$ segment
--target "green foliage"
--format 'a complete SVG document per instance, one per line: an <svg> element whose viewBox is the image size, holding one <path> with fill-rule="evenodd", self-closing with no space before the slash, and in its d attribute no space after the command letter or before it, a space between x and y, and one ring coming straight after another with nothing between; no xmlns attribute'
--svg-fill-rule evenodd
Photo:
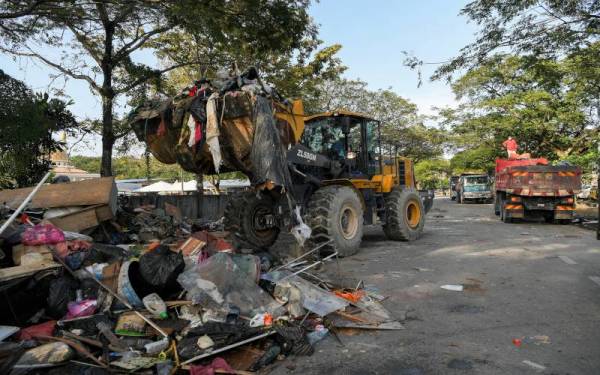
<svg viewBox="0 0 600 375"><path fill-rule="evenodd" d="M485 63L489 56L501 51L505 51L535 59L556 59L565 56L583 56L597 60L598 54L588 47L597 42L600 31L600 8L597 1L571 0L544 0L538 1L524 0L475 0L465 6L460 13L478 25L481 30L476 40L463 48L458 56L439 68L433 78L449 77L454 73L463 69L473 69Z"/></svg>
<svg viewBox="0 0 600 375"><path fill-rule="evenodd" d="M421 161L415 164L415 177L418 183L420 189L438 189L447 188L449 179L451 175L451 166L449 161L444 159L430 159Z"/></svg>
<svg viewBox="0 0 600 375"><path fill-rule="evenodd" d="M495 167L495 159L503 155L499 155L494 149L484 146L479 146L479 147L468 149L455 154L450 161L450 165L453 175L457 175L466 172L484 172L489 174L493 174Z"/></svg>
<svg viewBox="0 0 600 375"><path fill-rule="evenodd" d="M582 72L578 61L568 58L563 60L533 59L515 56L497 55L490 58L458 79L452 86L457 98L464 102L455 110L447 109L441 112L441 123L453 133L452 141L457 152L453 160L453 168L493 170L494 158L507 156L501 144L510 135L518 141L520 153L529 152L534 157L544 157L554 161L566 159L573 160L584 160L573 156L586 154L593 150L599 138L596 111L590 111L589 92L579 84Z"/></svg>
<svg viewBox="0 0 600 375"><path fill-rule="evenodd" d="M50 168L49 154L60 149L63 145L52 139L52 133L60 130L73 131L77 126L75 119L71 113L66 109L67 103L57 99L51 99L46 95L34 93L22 82L8 76L0 70L0 188L30 186L38 182Z"/></svg>

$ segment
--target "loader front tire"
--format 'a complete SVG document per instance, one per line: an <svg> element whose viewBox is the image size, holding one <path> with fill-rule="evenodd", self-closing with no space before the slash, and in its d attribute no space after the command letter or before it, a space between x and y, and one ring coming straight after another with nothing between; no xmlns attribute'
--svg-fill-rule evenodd
<svg viewBox="0 0 600 375"><path fill-rule="evenodd" d="M255 250L266 249L270 247L277 240L280 230L276 225L266 222L266 219L273 218L275 205L273 199L269 196L263 193L258 192L249 192L232 197L228 203L225 210L225 230L230 232L233 237L235 247L247 247Z"/></svg>
<svg viewBox="0 0 600 375"><path fill-rule="evenodd" d="M329 241L333 242L323 247L324 251L333 252L337 251L340 257L350 256L358 252L363 234L363 210L360 198L353 188L345 186L326 186L317 190L310 199L306 215L306 221L312 231L310 240L315 246Z"/></svg>
<svg viewBox="0 0 600 375"><path fill-rule="evenodd" d="M383 226L384 233L388 239L398 241L413 241L417 239L421 236L425 222L425 212L421 200L417 191L411 188L405 188L395 187L385 198L385 223Z"/></svg>

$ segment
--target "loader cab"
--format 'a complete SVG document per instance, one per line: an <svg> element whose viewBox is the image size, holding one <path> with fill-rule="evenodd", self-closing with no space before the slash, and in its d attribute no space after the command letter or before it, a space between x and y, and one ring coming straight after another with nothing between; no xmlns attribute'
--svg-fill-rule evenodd
<svg viewBox="0 0 600 375"><path fill-rule="evenodd" d="M341 163L343 171L340 177L357 178L368 178L381 173L380 134L379 122L366 116L356 113L344 111L319 114L305 119L305 127L300 143L309 149L329 159Z"/></svg>

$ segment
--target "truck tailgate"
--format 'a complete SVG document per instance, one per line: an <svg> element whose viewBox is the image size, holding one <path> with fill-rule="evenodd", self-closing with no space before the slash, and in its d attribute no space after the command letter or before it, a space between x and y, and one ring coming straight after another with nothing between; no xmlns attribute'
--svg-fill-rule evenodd
<svg viewBox="0 0 600 375"><path fill-rule="evenodd" d="M579 168L568 166L541 166L531 166L509 167L502 171L498 176L497 187L501 190L514 194L529 196L567 196L577 194L581 188L581 172Z"/></svg>

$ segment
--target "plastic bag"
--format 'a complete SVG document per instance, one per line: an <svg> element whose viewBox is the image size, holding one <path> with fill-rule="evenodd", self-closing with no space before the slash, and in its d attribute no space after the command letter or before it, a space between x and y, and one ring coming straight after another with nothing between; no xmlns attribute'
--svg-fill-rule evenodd
<svg viewBox="0 0 600 375"><path fill-rule="evenodd" d="M71 278L70 276L65 275L62 277L51 281L47 298L47 312L52 318L59 319L66 315L68 309L68 303L76 299L76 291L79 287L78 282Z"/></svg>
<svg viewBox="0 0 600 375"><path fill-rule="evenodd" d="M22 341L26 340L30 340L40 336L53 336L57 321L53 320L47 322L27 327L20 330L17 336L17 340Z"/></svg>
<svg viewBox="0 0 600 375"><path fill-rule="evenodd" d="M68 312L65 319L71 319L73 318L89 316L94 314L96 310L97 306L97 300L93 299L87 299L77 302L68 302Z"/></svg>
<svg viewBox="0 0 600 375"><path fill-rule="evenodd" d="M201 264L186 271L179 276L178 281L188 293L188 297L195 303L210 304L220 307L224 303L239 308L241 315L253 316L259 313L268 312L277 318L283 311L280 304L275 301L272 297L256 284L255 274L239 267L229 253L217 253Z"/></svg>
<svg viewBox="0 0 600 375"><path fill-rule="evenodd" d="M298 276L294 275L287 271L274 271L262 276L263 279L273 282L280 289L284 289L294 287L300 290L302 306L306 309L321 316L325 316L335 311L345 308L350 303L346 300L339 297L332 293L321 288Z"/></svg>
<svg viewBox="0 0 600 375"><path fill-rule="evenodd" d="M30 245L34 246L39 245L54 244L65 241L65 237L63 232L60 229L49 223L45 224L40 223L32 227L27 227L21 236L23 245Z"/></svg>
<svg viewBox="0 0 600 375"><path fill-rule="evenodd" d="M174 253L167 247L161 245L156 249L141 256L139 262L139 268L142 278L155 289L156 293L163 297L175 292L179 289L179 285L176 280L185 267L183 256L181 253Z"/></svg>

